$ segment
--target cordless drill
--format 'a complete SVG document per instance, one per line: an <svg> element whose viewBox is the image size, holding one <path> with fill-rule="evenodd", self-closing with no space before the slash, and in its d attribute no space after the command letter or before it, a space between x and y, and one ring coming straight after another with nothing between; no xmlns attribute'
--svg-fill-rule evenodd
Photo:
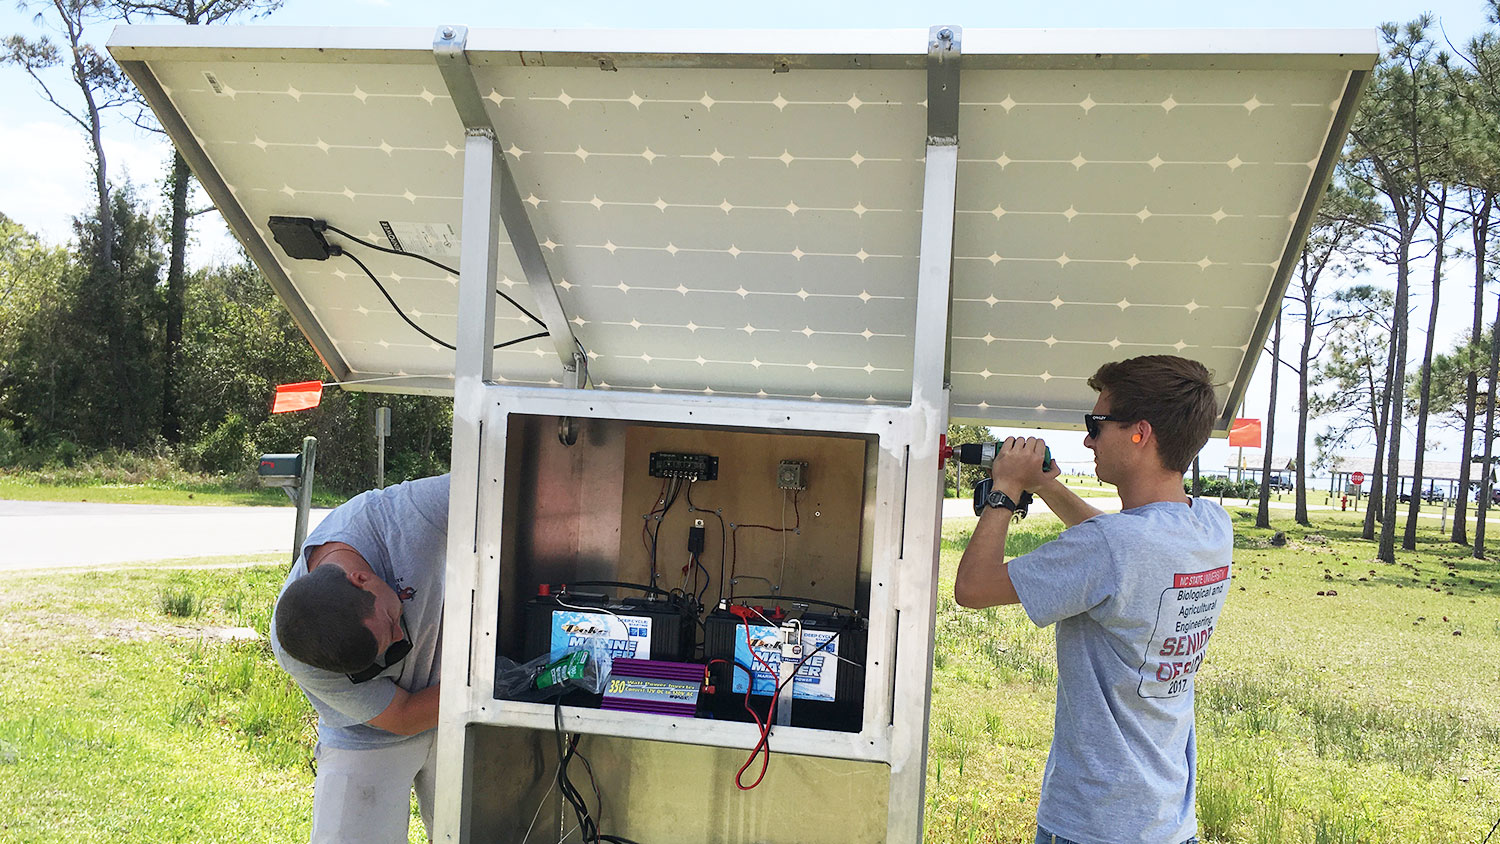
<svg viewBox="0 0 1500 844"><path fill-rule="evenodd" d="M987 470L991 467L1002 443L974 443L962 444L956 447L948 446L944 435L940 445L940 455L943 461L956 457L960 463L979 466ZM987 476L977 484L974 490L973 503L976 516L982 515L993 487L993 479ZM1023 491L1015 513L1018 518L1024 518L1034 497L1029 491ZM1043 473L1051 471L1051 460L1050 447L1045 447L1042 467Z"/></svg>

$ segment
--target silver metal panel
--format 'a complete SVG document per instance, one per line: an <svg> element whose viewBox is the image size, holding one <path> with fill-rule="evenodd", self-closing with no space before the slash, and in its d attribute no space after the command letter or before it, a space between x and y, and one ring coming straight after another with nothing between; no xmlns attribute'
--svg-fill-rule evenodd
<svg viewBox="0 0 1500 844"><path fill-rule="evenodd" d="M774 754L763 783L752 792L737 791L732 775L746 755L740 749L683 747L667 743L589 735L581 741L578 750L589 760L604 801L604 832L654 844L754 841L758 844L866 844L881 840L889 770L883 764ZM521 842L531 824L531 842L580 842L579 834L563 835L577 825L572 812L549 785L557 766L555 743L550 724L539 729L475 727L479 771L472 841ZM587 776L575 761L569 776L587 791Z"/></svg>
<svg viewBox="0 0 1500 844"><path fill-rule="evenodd" d="M467 54L574 331L588 349L596 387L902 403L910 399L924 133L926 33L652 33L471 30ZM1370 32L965 31L952 359L955 417L1067 426L1092 399L1082 381L1101 360L1164 350L1200 357L1227 380L1226 403L1249 381L1254 341L1316 196L1320 162L1336 152L1344 129L1335 119L1359 91L1349 80L1373 65L1376 39ZM432 31L131 28L118 29L110 49L162 80L165 109L181 116L178 144L201 146L208 175L253 225L260 263L277 262L330 344L319 351L367 374L451 376L452 354L416 336L347 260L289 262L269 240L263 221L271 214L309 214L380 241L383 221L403 231L458 226L462 131L431 54ZM371 255L371 265L413 319L440 336L452 336L458 318L453 277L407 259ZM496 381L561 385L564 373L545 338L494 353ZM528 307L536 305L512 249L502 247L500 285ZM495 314L498 341L536 331L537 325L501 303Z"/></svg>

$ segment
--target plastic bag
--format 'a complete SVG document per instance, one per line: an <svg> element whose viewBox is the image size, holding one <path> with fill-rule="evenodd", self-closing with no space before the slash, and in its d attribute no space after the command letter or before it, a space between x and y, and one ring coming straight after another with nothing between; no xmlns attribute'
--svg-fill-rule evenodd
<svg viewBox="0 0 1500 844"><path fill-rule="evenodd" d="M612 659L603 640L594 639L572 646L554 650L544 656L519 664L503 656L496 659L495 698L533 702L553 699L567 692L578 691L599 694L604 690L612 665Z"/></svg>

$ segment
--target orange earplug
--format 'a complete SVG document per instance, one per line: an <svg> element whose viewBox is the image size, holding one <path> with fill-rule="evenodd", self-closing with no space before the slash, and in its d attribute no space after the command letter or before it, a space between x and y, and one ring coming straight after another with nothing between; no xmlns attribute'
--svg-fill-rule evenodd
<svg viewBox="0 0 1500 844"><path fill-rule="evenodd" d="M1140 443L1143 437L1139 434L1132 435L1132 443Z"/></svg>

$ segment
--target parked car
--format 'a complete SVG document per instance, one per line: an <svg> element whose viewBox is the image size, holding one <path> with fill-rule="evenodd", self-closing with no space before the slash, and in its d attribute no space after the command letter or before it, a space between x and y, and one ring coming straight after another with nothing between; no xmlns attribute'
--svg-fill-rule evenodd
<svg viewBox="0 0 1500 844"><path fill-rule="evenodd" d="M1294 489L1293 478L1291 475L1278 474L1272 474L1268 476L1267 484L1270 490L1274 492L1290 491Z"/></svg>
<svg viewBox="0 0 1500 844"><path fill-rule="evenodd" d="M1426 490L1422 492L1421 498L1428 503L1439 503L1444 501L1446 497L1445 491L1434 487ZM1399 501L1402 503L1410 503L1411 497L1410 492L1404 492L1399 495Z"/></svg>

